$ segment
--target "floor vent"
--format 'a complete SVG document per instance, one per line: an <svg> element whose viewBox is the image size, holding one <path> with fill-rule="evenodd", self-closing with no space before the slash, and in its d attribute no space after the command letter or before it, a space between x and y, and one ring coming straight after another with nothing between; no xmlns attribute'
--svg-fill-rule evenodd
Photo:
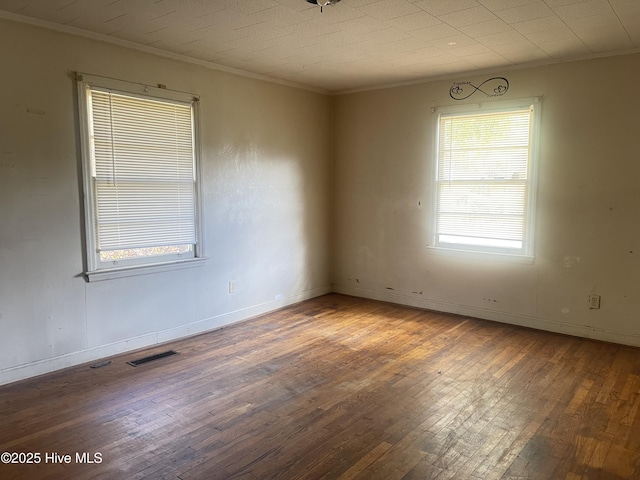
<svg viewBox="0 0 640 480"><path fill-rule="evenodd" d="M163 358L177 354L178 353L172 350L167 351L156 354L136 360L127 362L127 364L135 367L143 364Z"/></svg>

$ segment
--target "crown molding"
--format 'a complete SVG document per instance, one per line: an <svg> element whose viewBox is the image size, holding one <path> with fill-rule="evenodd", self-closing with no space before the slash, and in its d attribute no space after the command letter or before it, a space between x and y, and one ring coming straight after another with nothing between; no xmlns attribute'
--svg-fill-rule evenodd
<svg viewBox="0 0 640 480"><path fill-rule="evenodd" d="M0 19L22 23L76 36L107 43L153 55L200 66L209 69L243 77L303 90L324 95L330 95L329 91L311 86L251 72L171 52L154 47L148 46L79 28L22 15L0 10Z"/></svg>

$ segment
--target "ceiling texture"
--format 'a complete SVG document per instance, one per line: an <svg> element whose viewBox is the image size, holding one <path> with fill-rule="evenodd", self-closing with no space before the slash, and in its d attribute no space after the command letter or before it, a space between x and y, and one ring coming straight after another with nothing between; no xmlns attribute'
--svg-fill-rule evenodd
<svg viewBox="0 0 640 480"><path fill-rule="evenodd" d="M323 9L304 0L0 0L0 17L25 22L114 42L230 71L240 71L326 93L340 93L495 69L542 64L640 51L640 0L344 0Z"/></svg>

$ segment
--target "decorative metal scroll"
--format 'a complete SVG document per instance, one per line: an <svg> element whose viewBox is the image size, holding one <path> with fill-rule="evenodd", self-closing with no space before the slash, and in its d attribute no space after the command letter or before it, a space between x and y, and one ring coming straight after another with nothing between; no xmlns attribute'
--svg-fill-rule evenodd
<svg viewBox="0 0 640 480"><path fill-rule="evenodd" d="M509 83L507 79L503 77L493 77L486 80L477 86L472 84L471 82L455 82L450 89L450 97L456 100L463 100L469 97L478 91L490 97L502 96L509 90Z"/></svg>

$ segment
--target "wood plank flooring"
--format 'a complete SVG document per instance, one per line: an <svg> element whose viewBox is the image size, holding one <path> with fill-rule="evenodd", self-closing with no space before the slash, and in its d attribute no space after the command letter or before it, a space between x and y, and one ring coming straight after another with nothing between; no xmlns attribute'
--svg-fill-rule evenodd
<svg viewBox="0 0 640 480"><path fill-rule="evenodd" d="M605 480L640 479L640 349L626 347L332 294L207 334L147 350L114 357L108 366L91 370L88 364L0 388L0 452L40 453L40 464L0 464L1 479L285 479L426 479L505 480L528 479ZM180 354L135 367L125 362L169 349ZM53 454L72 456L69 464L53 464ZM83 454L100 463L79 463L75 453Z"/></svg>

